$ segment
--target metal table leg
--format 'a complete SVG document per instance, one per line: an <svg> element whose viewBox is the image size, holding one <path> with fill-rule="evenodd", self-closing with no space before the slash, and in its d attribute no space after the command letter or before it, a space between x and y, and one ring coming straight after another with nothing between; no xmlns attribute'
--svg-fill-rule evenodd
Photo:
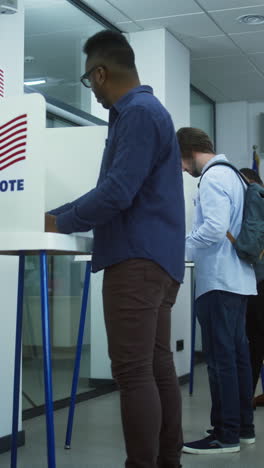
<svg viewBox="0 0 264 468"><path fill-rule="evenodd" d="M45 391L46 413L47 448L48 462L48 468L56 468L55 453L55 444L54 425L53 408L52 385L52 377L51 354L50 332L49 313L48 290L48 279L47 258L47 254L45 251L41 251L40 256L40 270L41 292L42 320L43 351L44 363L44 375Z"/></svg>
<svg viewBox="0 0 264 468"><path fill-rule="evenodd" d="M194 272L192 268L191 275L191 298L192 302L191 311L191 326L192 324L191 331L191 354L190 371L189 392L190 396L191 395L193 394L194 374L194 365L195 349L196 327L196 323L195 302L195 287Z"/></svg>
<svg viewBox="0 0 264 468"><path fill-rule="evenodd" d="M17 464L17 442L18 426L19 404L20 379L21 369L21 357L22 335L23 307L24 279L24 275L25 257L22 253L19 257L18 287L17 300L17 310L16 333L15 356L14 378L13 399L13 410L12 431L11 454L11 468L16 468Z"/></svg>
<svg viewBox="0 0 264 468"><path fill-rule="evenodd" d="M72 382L71 397L69 412L65 444L65 449L70 449L71 443L72 431L74 414L76 397L80 366L81 356L85 323L88 297L90 278L91 267L91 263L89 260L86 265L85 279L84 284L81 311L77 344L75 362L73 378Z"/></svg>
<svg viewBox="0 0 264 468"><path fill-rule="evenodd" d="M262 390L264 394L264 363L261 369L261 374L262 386Z"/></svg>

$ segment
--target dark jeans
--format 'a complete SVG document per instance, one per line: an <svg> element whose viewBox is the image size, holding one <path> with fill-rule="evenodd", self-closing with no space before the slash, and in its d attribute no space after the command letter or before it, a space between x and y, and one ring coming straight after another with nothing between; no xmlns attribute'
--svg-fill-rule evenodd
<svg viewBox="0 0 264 468"><path fill-rule="evenodd" d="M253 388L253 395L255 392L256 388L259 378L261 369L263 364L264 354L264 281L260 281L257 286L258 292L258 296L249 296L246 319L246 330L249 342L249 346L251 363L252 368Z"/></svg>
<svg viewBox="0 0 264 468"><path fill-rule="evenodd" d="M180 458L182 445L181 412L181 397L170 346L171 312L180 285L168 275L163 269L153 262L145 259L131 259L107 268L104 275L103 294L106 329L108 338L109 354L112 364L112 373L118 384L120 389L122 423L127 453L126 468L178 468L180 464Z"/></svg>
<svg viewBox="0 0 264 468"><path fill-rule="evenodd" d="M212 403L211 416L211 423L219 440L226 443L234 444L239 442L239 435L249 436L254 434L252 399L252 378L248 345L245 328L245 316L248 297L224 291L214 290L199 297L196 302L197 315L201 326L203 347L208 365L208 372Z"/></svg>

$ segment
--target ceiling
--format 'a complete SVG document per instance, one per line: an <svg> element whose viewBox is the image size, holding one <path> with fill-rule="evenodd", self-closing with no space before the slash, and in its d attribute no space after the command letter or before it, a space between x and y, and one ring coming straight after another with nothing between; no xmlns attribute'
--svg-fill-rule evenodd
<svg viewBox="0 0 264 468"><path fill-rule="evenodd" d="M255 25L241 24L236 19L242 15L255 14L264 15L264 0L82 0L89 6L124 32L133 32L152 29L165 28L191 51L191 83L217 102L246 100L251 101L264 101L264 24Z"/></svg>

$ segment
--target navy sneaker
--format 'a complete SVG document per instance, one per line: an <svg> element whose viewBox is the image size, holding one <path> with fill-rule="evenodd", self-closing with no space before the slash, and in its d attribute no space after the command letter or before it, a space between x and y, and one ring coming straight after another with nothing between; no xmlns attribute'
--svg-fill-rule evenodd
<svg viewBox="0 0 264 468"><path fill-rule="evenodd" d="M197 454L205 454L226 453L232 453L240 451L240 444L226 444L219 441L215 439L214 435L211 435L203 439L193 442L184 444L182 451L186 453Z"/></svg>
<svg viewBox="0 0 264 468"><path fill-rule="evenodd" d="M248 435L240 435L240 443L246 445L254 444L256 440L255 437L255 433ZM214 433L214 431L213 429L209 429L205 431L205 435L208 436L210 435L211 437Z"/></svg>

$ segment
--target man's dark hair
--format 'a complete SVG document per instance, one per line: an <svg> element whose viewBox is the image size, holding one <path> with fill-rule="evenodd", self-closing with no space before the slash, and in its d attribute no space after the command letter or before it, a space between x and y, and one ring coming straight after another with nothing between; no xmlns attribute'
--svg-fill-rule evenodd
<svg viewBox="0 0 264 468"><path fill-rule="evenodd" d="M121 34L121 33L110 30L103 30L94 35L88 39L84 46L83 51L89 58L98 57L99 60L105 60L126 69L135 69L135 57L134 52L124 35Z"/></svg>
<svg viewBox="0 0 264 468"><path fill-rule="evenodd" d="M203 131L199 129L191 127L182 127L177 131L177 135L183 159L190 159L192 156L192 152L213 153L215 155L213 145L208 135Z"/></svg>
<svg viewBox="0 0 264 468"><path fill-rule="evenodd" d="M245 175L247 179L252 180L261 185L263 185L263 182L259 175L258 176L257 172L252 169L248 168L243 168L239 170Z"/></svg>

